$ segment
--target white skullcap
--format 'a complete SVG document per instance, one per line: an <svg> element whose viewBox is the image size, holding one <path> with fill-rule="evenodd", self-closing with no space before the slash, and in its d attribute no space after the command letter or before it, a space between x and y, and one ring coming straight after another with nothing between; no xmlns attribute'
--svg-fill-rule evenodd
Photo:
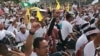
<svg viewBox="0 0 100 56"><path fill-rule="evenodd" d="M74 12L70 11L69 10L69 14L71 14L74 18L75 16Z"/></svg>
<svg viewBox="0 0 100 56"><path fill-rule="evenodd" d="M95 29L90 31L89 31L85 33L87 36L95 33L100 33L99 29Z"/></svg>
<svg viewBox="0 0 100 56"><path fill-rule="evenodd" d="M30 19L36 19L34 17L30 17Z"/></svg>
<svg viewBox="0 0 100 56"><path fill-rule="evenodd" d="M26 28L26 25L25 24L21 24L20 27L21 28Z"/></svg>

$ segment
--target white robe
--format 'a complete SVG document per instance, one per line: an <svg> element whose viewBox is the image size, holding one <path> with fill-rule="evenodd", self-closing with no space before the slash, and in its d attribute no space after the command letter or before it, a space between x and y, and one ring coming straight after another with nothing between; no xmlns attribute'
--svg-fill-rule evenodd
<svg viewBox="0 0 100 56"><path fill-rule="evenodd" d="M94 41L91 41L85 46L84 51L84 56L94 56L95 54L95 50Z"/></svg>
<svg viewBox="0 0 100 56"><path fill-rule="evenodd" d="M76 53L80 48L81 47L87 43L88 41L85 34L82 34L79 38L76 43L76 51L75 49Z"/></svg>
<svg viewBox="0 0 100 56"><path fill-rule="evenodd" d="M62 38L64 41L68 35L73 32L72 29L73 28L71 24L67 21L62 21L61 25L62 24L61 30Z"/></svg>

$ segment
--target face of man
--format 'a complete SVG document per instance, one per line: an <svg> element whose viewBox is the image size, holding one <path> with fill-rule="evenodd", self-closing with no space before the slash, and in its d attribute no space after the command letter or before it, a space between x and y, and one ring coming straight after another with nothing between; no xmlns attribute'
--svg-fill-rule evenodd
<svg viewBox="0 0 100 56"><path fill-rule="evenodd" d="M90 21L90 17L88 17L84 19L87 21Z"/></svg>
<svg viewBox="0 0 100 56"><path fill-rule="evenodd" d="M70 17L68 21L70 22L74 20L74 17Z"/></svg>
<svg viewBox="0 0 100 56"><path fill-rule="evenodd" d="M26 30L27 29L23 27L19 29L21 30L20 31L24 34Z"/></svg>
<svg viewBox="0 0 100 56"><path fill-rule="evenodd" d="M97 26L100 26L100 19L96 22Z"/></svg>
<svg viewBox="0 0 100 56"><path fill-rule="evenodd" d="M58 18L60 17L56 18L56 23L59 23L60 19Z"/></svg>
<svg viewBox="0 0 100 56"><path fill-rule="evenodd" d="M97 39L99 40L100 43L100 31L97 35Z"/></svg>
<svg viewBox="0 0 100 56"><path fill-rule="evenodd" d="M48 43L46 40L44 40L39 43L39 45L40 43L39 48L36 48L36 52L38 56L48 56L49 52L49 48Z"/></svg>
<svg viewBox="0 0 100 56"><path fill-rule="evenodd" d="M0 23L0 29L1 31L4 27L4 24L2 23Z"/></svg>

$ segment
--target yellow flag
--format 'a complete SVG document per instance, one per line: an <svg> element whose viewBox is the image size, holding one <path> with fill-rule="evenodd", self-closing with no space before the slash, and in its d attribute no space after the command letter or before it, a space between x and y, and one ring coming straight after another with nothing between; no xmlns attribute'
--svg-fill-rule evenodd
<svg viewBox="0 0 100 56"><path fill-rule="evenodd" d="M40 8L39 10L38 8L36 17L38 17L39 21L42 21L43 18L40 12Z"/></svg>
<svg viewBox="0 0 100 56"><path fill-rule="evenodd" d="M60 4L58 0L56 0L57 5L56 8L56 9L60 9Z"/></svg>
<svg viewBox="0 0 100 56"><path fill-rule="evenodd" d="M37 11L36 12L36 17L40 20L38 21L42 21L43 18L41 12L40 13L40 8L36 7L33 7L29 9Z"/></svg>
<svg viewBox="0 0 100 56"><path fill-rule="evenodd" d="M71 11L70 10L70 4L68 2L66 9L67 12Z"/></svg>
<svg viewBox="0 0 100 56"><path fill-rule="evenodd" d="M29 9L37 11L39 8L37 7L33 7Z"/></svg>
<svg viewBox="0 0 100 56"><path fill-rule="evenodd" d="M30 22L30 15L31 17L30 13L30 9L28 8L26 12L27 18L28 18L28 22Z"/></svg>

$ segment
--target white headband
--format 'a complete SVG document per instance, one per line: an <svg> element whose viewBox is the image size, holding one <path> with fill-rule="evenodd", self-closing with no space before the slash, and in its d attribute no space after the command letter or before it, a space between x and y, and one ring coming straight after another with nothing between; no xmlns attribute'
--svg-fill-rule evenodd
<svg viewBox="0 0 100 56"><path fill-rule="evenodd" d="M89 35L90 35L94 33L99 33L100 31L97 29L89 31L88 32L84 34Z"/></svg>

